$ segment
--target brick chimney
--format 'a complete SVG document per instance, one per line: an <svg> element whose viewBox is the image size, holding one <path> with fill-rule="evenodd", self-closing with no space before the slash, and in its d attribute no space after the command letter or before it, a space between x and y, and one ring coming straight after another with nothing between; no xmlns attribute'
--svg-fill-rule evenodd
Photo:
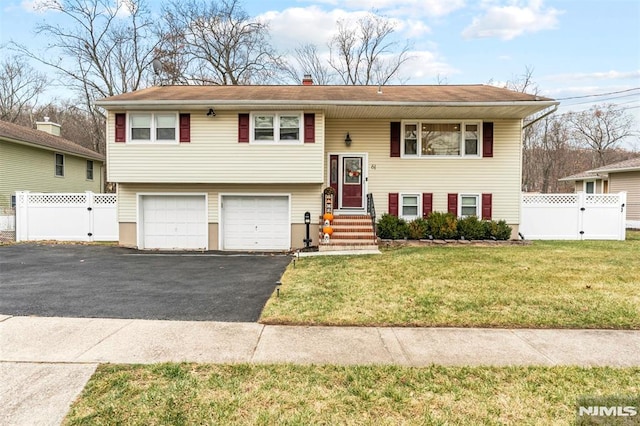
<svg viewBox="0 0 640 426"><path fill-rule="evenodd" d="M61 136L61 127L59 124L51 122L49 117L45 116L43 122L36 122L36 129L44 132L56 136Z"/></svg>
<svg viewBox="0 0 640 426"><path fill-rule="evenodd" d="M305 74L302 80L302 85L309 86L314 84L311 74Z"/></svg>

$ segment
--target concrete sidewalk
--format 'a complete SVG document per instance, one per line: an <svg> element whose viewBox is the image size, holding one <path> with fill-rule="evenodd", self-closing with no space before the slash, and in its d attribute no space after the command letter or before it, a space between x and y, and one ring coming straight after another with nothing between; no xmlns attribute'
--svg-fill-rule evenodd
<svg viewBox="0 0 640 426"><path fill-rule="evenodd" d="M378 364L393 364L406 366L447 365L538 365L545 366L564 365L625 367L640 366L640 331L496 329L341 327L270 326L252 323L189 322L110 319L17 317L0 316L0 424L60 424L72 401L76 398L99 363L146 363L169 362L227 363Z"/></svg>

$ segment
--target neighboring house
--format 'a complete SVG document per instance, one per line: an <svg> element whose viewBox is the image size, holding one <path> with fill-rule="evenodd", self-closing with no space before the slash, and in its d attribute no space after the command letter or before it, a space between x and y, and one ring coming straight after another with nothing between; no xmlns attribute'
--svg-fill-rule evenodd
<svg viewBox="0 0 640 426"><path fill-rule="evenodd" d="M103 175L105 156L60 137L60 125L48 121L36 123L39 131L7 122L0 121L0 208L15 207L15 191L51 192L82 192L87 191L102 192L104 186Z"/></svg>
<svg viewBox="0 0 640 426"><path fill-rule="evenodd" d="M583 191L587 193L612 193L627 192L627 227L634 228L640 228L640 156L632 159L611 164L564 178L559 181L575 181L575 192Z"/></svg>
<svg viewBox="0 0 640 426"><path fill-rule="evenodd" d="M561 182L574 182L574 192L584 192L588 194L597 194L608 193L608 179L606 174L601 174L591 171L584 171L558 180Z"/></svg>
<svg viewBox="0 0 640 426"><path fill-rule="evenodd" d="M311 213L313 245L318 245L318 222L323 210L323 190L331 186L336 192L335 209L336 221L346 218L355 222L343 226L349 228L367 222L367 195L373 199L378 218L386 212L409 219L425 216L434 211L450 211L459 216L473 215L508 221L517 236L520 213L521 155L523 118L558 104L554 100L483 85L449 86L314 86L308 79L298 86L159 86L104 99L96 103L108 111L107 139L108 181L118 183L120 244L140 248L175 248L237 250L285 250L305 246L305 212ZM339 229L331 236L334 243L345 237Z"/></svg>

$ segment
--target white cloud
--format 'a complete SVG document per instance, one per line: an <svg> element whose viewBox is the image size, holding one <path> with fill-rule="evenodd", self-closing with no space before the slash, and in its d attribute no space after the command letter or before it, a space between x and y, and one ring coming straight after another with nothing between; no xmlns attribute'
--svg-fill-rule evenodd
<svg viewBox="0 0 640 426"><path fill-rule="evenodd" d="M441 58L435 53L428 51L413 51L408 53L411 59L405 63L400 74L400 80L404 81L408 84L437 84L439 79L447 79L453 75L462 74L459 70L453 67Z"/></svg>
<svg viewBox="0 0 640 426"><path fill-rule="evenodd" d="M518 0L514 0L509 5L500 6L489 3L485 3L486 12L482 16L474 18L470 26L464 29L462 35L466 38L488 38L492 37L509 40L527 33L531 33L555 28L558 23L558 17L562 12L552 7L544 8L542 0L529 0L526 4Z"/></svg>
<svg viewBox="0 0 640 426"><path fill-rule="evenodd" d="M23 0L20 4L21 8L27 12L32 13L42 13L48 9L46 4L50 2L46 0Z"/></svg>
<svg viewBox="0 0 640 426"><path fill-rule="evenodd" d="M281 11L270 11L258 16L257 19L268 22L271 36L274 44L284 50L291 50L303 44L311 43L317 46L320 51L327 49L327 44L337 32L337 20L344 20L353 22L369 14L369 10L347 11L342 9L324 10L317 6L311 6L304 8L297 7L285 9ZM390 18L396 29L395 34L405 39L414 39L422 37L432 31L422 20L412 18L406 19L396 18Z"/></svg>
<svg viewBox="0 0 640 426"><path fill-rule="evenodd" d="M306 8L290 8L280 11L270 11L256 17L260 20L268 22L271 36L274 44L283 50L291 50L303 44L311 43L316 45L319 49L323 50L336 31L336 22L340 19L356 19L366 14L366 12L349 12L339 9L328 11L323 10L316 6L311 6Z"/></svg>
<svg viewBox="0 0 640 426"><path fill-rule="evenodd" d="M431 34L431 28L421 21L419 20L409 19L405 21L399 20L395 20L396 24L396 28L398 32L402 33L402 35L408 39L414 39L422 37L427 34Z"/></svg>

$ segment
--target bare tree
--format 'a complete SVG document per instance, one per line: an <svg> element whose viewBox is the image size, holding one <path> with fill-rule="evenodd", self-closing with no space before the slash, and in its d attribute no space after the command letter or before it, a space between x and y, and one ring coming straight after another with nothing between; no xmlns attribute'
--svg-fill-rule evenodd
<svg viewBox="0 0 640 426"><path fill-rule="evenodd" d="M401 66L410 59L408 43L401 47L399 43L391 40L395 27L389 19L371 13L359 19L355 24L345 20L338 20L338 31L330 43L330 56L329 64L337 73L342 82L347 85L358 85L385 84L397 77Z"/></svg>
<svg viewBox="0 0 640 426"><path fill-rule="evenodd" d="M16 122L20 117L37 104L38 100L38 96L44 92L49 82L46 75L33 69L25 60L17 56L8 56L0 62L0 120L12 122Z"/></svg>
<svg viewBox="0 0 640 426"><path fill-rule="evenodd" d="M296 48L294 52L295 65L290 64L287 68L287 72L290 78L295 82L299 82L302 76L307 74L313 76L314 84L325 85L331 84L333 80L333 76L327 64L321 59L316 45L310 44L305 44Z"/></svg>
<svg viewBox="0 0 640 426"><path fill-rule="evenodd" d="M175 0L164 9L165 31L161 47L171 57L180 53L170 51L179 45L182 53L187 59L179 65L181 77L194 84L217 84L226 85L247 84L272 81L282 70L282 60L270 44L267 24L253 19L242 9L238 0L227 0L204 2L196 0L183 1Z"/></svg>
<svg viewBox="0 0 640 426"><path fill-rule="evenodd" d="M58 12L62 17L61 23L51 24L46 21L36 26L36 34L47 39L47 52L32 52L26 46L12 43L14 49L56 70L63 84L76 92L79 97L79 104L92 117L92 129L100 140L104 138L104 115L94 106L94 101L98 98L111 96L135 90L145 87L150 79L149 65L152 61L156 40L153 34L153 22L143 0L121 0L116 2L109 0L49 0L42 3L41 7L45 10Z"/></svg>
<svg viewBox="0 0 640 426"><path fill-rule="evenodd" d="M511 79L506 82L505 88L522 93L534 94L534 95L539 93L539 88L533 77L534 67L530 65L526 65L523 73L519 75L513 75Z"/></svg>
<svg viewBox="0 0 640 426"><path fill-rule="evenodd" d="M42 120L45 116L50 117L51 121L61 125L61 136L87 148L99 152L105 152L105 140L98 138L96 134L93 130L93 119L90 113L76 106L72 100L55 100L48 104L35 109L30 120L31 124L35 121Z"/></svg>
<svg viewBox="0 0 640 426"><path fill-rule="evenodd" d="M567 114L567 120L571 125L573 136L578 144L590 149L594 152L596 161L593 167L598 167L603 166L609 162L608 153L618 147L626 138L633 136L632 128L633 122L633 117L621 109L612 104L595 105L588 110L580 112L574 112Z"/></svg>

